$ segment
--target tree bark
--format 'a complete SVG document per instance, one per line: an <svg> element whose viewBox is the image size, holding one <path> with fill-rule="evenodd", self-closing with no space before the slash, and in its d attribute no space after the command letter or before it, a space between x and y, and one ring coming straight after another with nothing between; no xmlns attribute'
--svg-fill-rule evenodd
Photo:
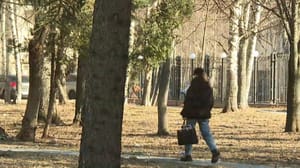
<svg viewBox="0 0 300 168"><path fill-rule="evenodd" d="M241 38L240 40L238 56L238 101L239 107L240 109L244 109L248 108L248 99L246 95L248 96L247 91L247 64L247 56L248 58L247 52L249 44L249 35L248 37L249 31L249 26L250 6L250 2L246 0L243 4L242 16L240 18L239 30Z"/></svg>
<svg viewBox="0 0 300 168"><path fill-rule="evenodd" d="M2 48L2 58L3 62L2 71L5 75L7 75L6 72L6 65L7 67L6 62L7 57L6 42L6 14L5 12L6 4L2 2L0 2L1 6L1 32Z"/></svg>
<svg viewBox="0 0 300 168"><path fill-rule="evenodd" d="M246 82L246 88L244 97L245 97L244 101L247 102L248 102L249 92L251 84L252 73L253 69L254 57L254 52L256 51L257 37L258 28L261 16L262 8L260 5L256 4L255 3L254 21L253 19L252 28L252 32L249 38L249 44L247 52L248 57L247 58L247 72L246 77L247 75Z"/></svg>
<svg viewBox="0 0 300 168"><path fill-rule="evenodd" d="M153 82L152 86L154 86L151 89L151 105L153 106L157 105L158 97L159 88L160 78L159 76L161 75L161 68L160 68L153 70L152 80Z"/></svg>
<svg viewBox="0 0 300 168"><path fill-rule="evenodd" d="M202 52L201 50L202 55L200 64L202 68L203 67L204 67L205 62L206 48L206 42L207 44L206 39L207 27L209 8L209 4L204 5L206 6L204 25L203 31L202 44L202 48L201 46ZM209 3L208 1L207 3Z"/></svg>
<svg viewBox="0 0 300 168"><path fill-rule="evenodd" d="M151 95L152 79L152 72L153 72L150 67L146 68L145 69L144 85L143 90L142 101L141 105L147 106L151 106Z"/></svg>
<svg viewBox="0 0 300 168"><path fill-rule="evenodd" d="M22 73L21 64L21 60L18 47L18 40L16 20L17 18L15 13L15 4L14 0L10 0L10 5L11 14L10 12L11 29L13 45L13 51L15 59L16 67L16 73L17 81L16 79L17 84L16 87L17 93L17 97L16 102L20 102L22 97Z"/></svg>
<svg viewBox="0 0 300 168"><path fill-rule="evenodd" d="M230 36L229 43L229 50L228 61L229 59L228 67L229 73L228 73L226 101L222 112L231 112L238 111L237 97L238 89L238 74L237 76L238 70L238 64L237 66L238 60L239 36L239 31L238 27L239 23L239 19L241 12L241 4L242 0L235 0L230 9L230 23L229 32Z"/></svg>
<svg viewBox="0 0 300 168"><path fill-rule="evenodd" d="M129 53L131 54L133 50L134 46L134 42L136 37L135 36L135 28L136 24L134 20L131 20L130 29L129 47ZM127 70L127 73L125 87L125 104L128 104L129 92L129 87L130 89L129 85L131 77L131 68L133 68L129 66Z"/></svg>
<svg viewBox="0 0 300 168"><path fill-rule="evenodd" d="M281 20L287 34L290 45L290 55L288 69L288 80L287 103L287 110L285 130L287 132L300 132L300 63L299 65L300 59L300 51L299 46L300 48L299 34L300 28L299 21L300 23L299 12L299 0L291 0L289 5L285 2L287 1L275 0L277 7L278 11L277 15Z"/></svg>
<svg viewBox="0 0 300 168"><path fill-rule="evenodd" d="M124 91L128 61L129 33L131 10L131 1L127 0L114 0L106 1L96 0L95 4L93 28L91 38L90 52L87 81L86 94L87 92L86 109L84 116L83 129L80 150L79 163L79 167L95 167L112 168L121 167L121 142L122 124L124 105Z"/></svg>
<svg viewBox="0 0 300 168"><path fill-rule="evenodd" d="M300 60L300 56L299 52L300 52L299 46L300 48L299 33L300 28L299 22L300 20L298 12L299 12L299 3L296 3L296 1L293 1L292 5L292 9L291 11L294 17L289 20L291 39L289 40L290 42L290 50L289 69L288 73L289 73L288 83L287 104L287 111L286 122L285 131L288 132L299 132L300 130L300 63L299 65Z"/></svg>
<svg viewBox="0 0 300 168"><path fill-rule="evenodd" d="M51 64L50 83L50 90L48 106L47 112L47 116L43 132L42 138L48 138L50 125L52 122L53 114L55 110L56 112L55 106L56 108L56 97L57 89L58 75L60 72L57 62L57 59L55 51L56 51L55 48L55 26L53 25L51 25L51 33L49 37L50 41L51 53Z"/></svg>
<svg viewBox="0 0 300 168"><path fill-rule="evenodd" d="M42 89L41 98L38 115L38 121L41 121L46 122L47 111L49 103L50 87L50 78L51 74L50 70L51 66L48 57L44 57L43 69L42 74L42 78L41 87Z"/></svg>
<svg viewBox="0 0 300 168"><path fill-rule="evenodd" d="M86 77L85 73L87 68L85 67L87 66L86 62L88 61L88 57L84 55L80 55L78 59L77 79L76 86L76 94L75 111L75 115L73 120L73 124L82 124L82 120L81 116L84 111L85 100L86 94L85 96L86 81Z"/></svg>
<svg viewBox="0 0 300 168"><path fill-rule="evenodd" d="M1 24L2 30L2 48L3 62L5 65L3 70L5 74L5 77L7 77L9 73L9 61L10 63L9 55L7 53L7 46L6 29L6 3L1 3L1 11L2 15L1 18L2 26ZM9 93L10 88L8 84L5 85L4 95L4 99L5 103L9 103L11 102L10 97L10 91Z"/></svg>
<svg viewBox="0 0 300 168"><path fill-rule="evenodd" d="M166 62L164 63L162 68L162 72L160 76L159 88L158 99L158 135L169 135L168 129L167 110L168 95L169 87L170 80L171 66L170 58L167 58Z"/></svg>
<svg viewBox="0 0 300 168"><path fill-rule="evenodd" d="M30 40L29 45L29 67L30 65L29 74L29 80L30 84L29 88L29 92L25 114L22 121L22 127L20 131L17 136L18 139L26 141L33 141L35 140L35 136L37 125L37 121L38 113L41 97L41 75L43 68L43 54L42 56L44 48L43 46L48 33L48 28L46 27L36 27L35 29L36 31L34 35L33 39Z"/></svg>

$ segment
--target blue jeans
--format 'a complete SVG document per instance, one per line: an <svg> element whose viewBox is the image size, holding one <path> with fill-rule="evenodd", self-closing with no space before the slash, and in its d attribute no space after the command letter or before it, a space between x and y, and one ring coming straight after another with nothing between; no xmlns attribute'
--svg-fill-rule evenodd
<svg viewBox="0 0 300 168"><path fill-rule="evenodd" d="M209 119L187 119L187 124L191 124L194 128L196 124L196 122L198 122L200 129L201 134L203 138L208 146L211 152L213 152L217 151L217 148L213 137L210 131L209 123ZM192 144L187 144L189 145L185 145L185 155L191 155L192 151Z"/></svg>

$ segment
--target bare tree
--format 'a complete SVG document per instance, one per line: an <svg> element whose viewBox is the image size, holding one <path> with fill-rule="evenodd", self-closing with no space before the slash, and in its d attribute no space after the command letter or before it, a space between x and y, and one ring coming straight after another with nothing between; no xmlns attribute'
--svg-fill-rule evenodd
<svg viewBox="0 0 300 168"><path fill-rule="evenodd" d="M250 11L251 4L249 0L247 0L242 3L242 12L239 23L240 42L239 46L238 61L238 100L239 108L244 109L248 107L248 101L247 97L248 95L246 92L247 84L246 80L247 76L247 56L248 58L247 52L249 41L249 37L248 33L249 29ZM252 64L252 62L250 63L248 64Z"/></svg>
<svg viewBox="0 0 300 168"><path fill-rule="evenodd" d="M271 1L266 1L269 3L264 4L265 0L257 0L254 1L262 6L266 9L273 12L281 21L288 37L288 40L290 44L290 54L288 70L288 80L287 103L287 112L285 130L287 132L300 132L300 63L299 65L300 57L300 39L299 35L300 29L300 18L299 14L300 10L299 6L300 4L299 0L275 0L275 2Z"/></svg>
<svg viewBox="0 0 300 168"><path fill-rule="evenodd" d="M250 85L252 74L254 60L254 56L256 53L256 45L259 23L260 25L260 18L262 9L260 5L248 0L243 2L243 11L239 26L240 28L240 38L239 59L238 64L239 62L238 73L239 78L238 100L239 108L242 109L248 108L248 101Z"/></svg>
<svg viewBox="0 0 300 168"><path fill-rule="evenodd" d="M285 131L290 132L299 132L300 130L300 72L300 63L299 65L300 57L300 48L299 43L300 45L299 36L300 28L299 21L300 23L299 8L299 0L292 0L288 1L284 0L276 0L277 8L278 6L278 11L277 15L281 18L282 22L284 25L290 44L290 49L289 68L288 72L289 76L288 81L287 106L287 115L286 122Z"/></svg>
<svg viewBox="0 0 300 168"><path fill-rule="evenodd" d="M254 4L255 11L254 12L253 17L254 15L253 20L251 23L251 25L248 45L247 52L247 58L246 77L246 84L245 82L246 87L244 91L245 92L240 95L244 97L243 101L241 98L240 103L241 108L243 107L247 107L248 105L248 100L250 87L252 74L253 67L254 57L256 50L257 39L258 33L258 29L261 18L262 7L258 4Z"/></svg>
<svg viewBox="0 0 300 168"><path fill-rule="evenodd" d="M228 72L227 92L226 96L227 96L225 104L225 107L223 108L223 112L238 111L237 97L238 93L238 60L239 40L239 20L241 16L241 4L243 0L234 0L231 6L230 7L230 25L229 32L230 36L229 43L229 52L228 59L229 61L228 66L229 74Z"/></svg>

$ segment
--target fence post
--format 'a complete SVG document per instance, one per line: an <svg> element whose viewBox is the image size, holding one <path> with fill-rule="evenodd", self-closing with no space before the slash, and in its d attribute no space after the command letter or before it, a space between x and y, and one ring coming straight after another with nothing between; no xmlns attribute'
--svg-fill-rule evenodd
<svg viewBox="0 0 300 168"><path fill-rule="evenodd" d="M277 69L276 64L276 58L277 54L276 53L272 53L271 56L271 102L274 104L276 104L276 67Z"/></svg>
<svg viewBox="0 0 300 168"><path fill-rule="evenodd" d="M175 76L176 88L176 96L177 100L180 100L180 96L181 84L181 56L176 56Z"/></svg>
<svg viewBox="0 0 300 168"><path fill-rule="evenodd" d="M227 56L228 55L224 52L222 52L220 56L221 58L221 103L223 103L224 97L224 82L225 84L224 79L225 74L224 71L225 73L224 68L224 62Z"/></svg>
<svg viewBox="0 0 300 168"><path fill-rule="evenodd" d="M210 77L210 57L207 53L205 56L205 64L204 62L205 66L204 64L204 69L207 74L208 77Z"/></svg>
<svg viewBox="0 0 300 168"><path fill-rule="evenodd" d="M257 92L256 94L257 90L256 88L257 86L257 58L258 57L254 56L254 72L253 76L254 74L253 79L254 79L253 82L253 95L254 93L253 100L254 104L256 104L257 96Z"/></svg>

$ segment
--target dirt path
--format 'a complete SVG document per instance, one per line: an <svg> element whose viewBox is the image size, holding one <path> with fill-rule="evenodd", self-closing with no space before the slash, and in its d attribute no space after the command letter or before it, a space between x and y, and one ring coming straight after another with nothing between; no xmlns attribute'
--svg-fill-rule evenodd
<svg viewBox="0 0 300 168"><path fill-rule="evenodd" d="M182 162L177 159L179 158L167 157L146 156L125 154L121 156L123 160L127 160L128 163L133 162L137 163L137 162L164 166L171 167L185 167L187 166L192 167L196 166L197 167L212 167L233 168L273 168L274 166L263 165L245 164L241 163L225 162L221 161L216 164L212 164L211 165L210 160L200 159L202 160L195 160L191 162ZM35 148L15 148L13 145L12 148L8 147L9 146L3 147L0 146L0 156L6 156L13 155L17 153L29 154L32 153L48 155L53 155L74 156L79 156L79 151L67 150L45 149Z"/></svg>

